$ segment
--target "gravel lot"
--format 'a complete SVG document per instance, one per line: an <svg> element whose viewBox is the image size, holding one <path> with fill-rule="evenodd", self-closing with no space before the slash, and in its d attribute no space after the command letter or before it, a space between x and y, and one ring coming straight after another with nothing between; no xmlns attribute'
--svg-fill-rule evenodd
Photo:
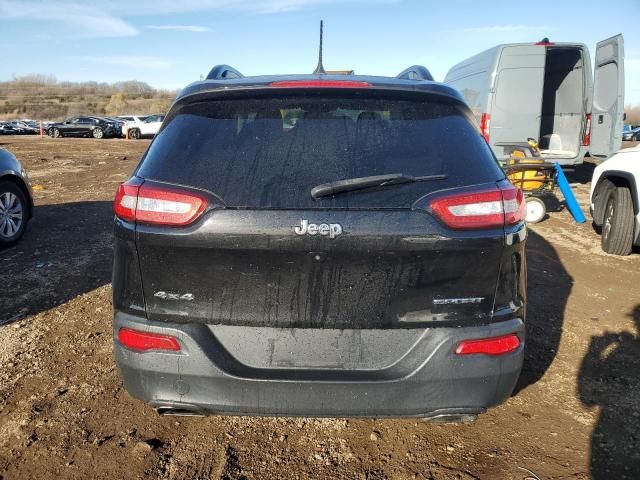
<svg viewBox="0 0 640 480"><path fill-rule="evenodd" d="M604 255L591 224L576 225L566 211L553 212L548 219L531 228L528 246L529 309L526 365L516 391L508 402L481 417L473 426L438 426L414 420L380 420L220 417L198 418L159 417L151 408L131 398L122 388L111 353L111 201L119 182L127 179L149 142L144 141L0 137L0 145L15 153L27 169L36 188L36 214L22 243L0 252L0 479L54 478L235 479L297 478L412 479L554 479L567 478L640 479L640 251L624 258ZM585 164L572 175L580 202L586 209L592 164Z"/></svg>

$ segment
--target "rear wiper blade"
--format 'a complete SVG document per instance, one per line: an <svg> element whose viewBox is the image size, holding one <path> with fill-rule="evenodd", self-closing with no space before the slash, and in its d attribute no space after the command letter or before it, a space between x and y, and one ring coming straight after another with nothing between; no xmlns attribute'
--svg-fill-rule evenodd
<svg viewBox="0 0 640 480"><path fill-rule="evenodd" d="M321 184L316 186L311 189L311 196L315 199L320 197L334 195L340 193L354 191L374 187L382 187L401 184L432 180L442 180L447 178L446 174L431 175L425 176L412 176L399 173L382 175L352 178Z"/></svg>

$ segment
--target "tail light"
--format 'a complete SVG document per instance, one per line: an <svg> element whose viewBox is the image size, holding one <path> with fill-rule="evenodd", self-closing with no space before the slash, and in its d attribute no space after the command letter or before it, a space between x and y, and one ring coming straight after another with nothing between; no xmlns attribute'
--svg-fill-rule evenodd
<svg viewBox="0 0 640 480"><path fill-rule="evenodd" d="M480 123L480 128L481 134L486 141L488 143L489 143L490 137L490 126L491 118L490 114L486 113L482 113Z"/></svg>
<svg viewBox="0 0 640 480"><path fill-rule="evenodd" d="M455 351L456 355L481 354L495 356L510 353L518 349L521 343L516 334L511 334L503 336L490 338L462 341L457 347Z"/></svg>
<svg viewBox="0 0 640 480"><path fill-rule="evenodd" d="M118 342L122 345L130 349L142 352L153 350L176 351L180 351L180 344L176 338L172 336L145 332L127 328L121 328L118 333Z"/></svg>
<svg viewBox="0 0 640 480"><path fill-rule="evenodd" d="M591 127L592 115L588 113L585 117L585 127L582 141L582 145L585 146L589 146L590 144Z"/></svg>
<svg viewBox="0 0 640 480"><path fill-rule="evenodd" d="M153 185L141 184L136 180L126 182L119 187L114 201L114 209L115 215L125 221L141 223L174 226L185 226L196 220L204 211L207 206L208 202L204 196L194 193Z"/></svg>
<svg viewBox="0 0 640 480"><path fill-rule="evenodd" d="M509 184L510 186L475 192L468 192L435 198L429 205L433 213L437 215L446 225L454 229L473 229L496 228L515 224L524 220L525 216L525 201L521 190Z"/></svg>

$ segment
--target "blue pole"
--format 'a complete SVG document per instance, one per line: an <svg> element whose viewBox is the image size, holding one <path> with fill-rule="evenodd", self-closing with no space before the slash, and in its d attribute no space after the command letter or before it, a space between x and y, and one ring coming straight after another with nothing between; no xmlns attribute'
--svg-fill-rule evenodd
<svg viewBox="0 0 640 480"><path fill-rule="evenodd" d="M556 161L555 166L557 173L557 179L558 185L566 201L567 207L577 223L584 223L586 220L585 216L581 209L575 196L560 165Z"/></svg>

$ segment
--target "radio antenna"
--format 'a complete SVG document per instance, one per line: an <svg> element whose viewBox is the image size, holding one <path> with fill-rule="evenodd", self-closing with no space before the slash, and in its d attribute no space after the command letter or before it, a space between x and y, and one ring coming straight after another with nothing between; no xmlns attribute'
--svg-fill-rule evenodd
<svg viewBox="0 0 640 480"><path fill-rule="evenodd" d="M316 68L312 74L316 74L321 75L326 73L324 69L322 61L323 45L323 22L321 19L320 24L320 34L319 53L318 64Z"/></svg>

